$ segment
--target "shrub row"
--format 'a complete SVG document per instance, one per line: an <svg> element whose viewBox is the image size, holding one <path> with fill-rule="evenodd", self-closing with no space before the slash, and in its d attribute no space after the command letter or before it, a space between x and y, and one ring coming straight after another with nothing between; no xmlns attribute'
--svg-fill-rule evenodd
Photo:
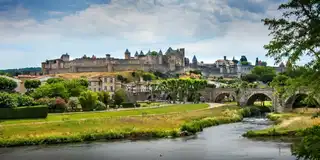
<svg viewBox="0 0 320 160"><path fill-rule="evenodd" d="M237 122L241 121L242 120L242 116L238 115L240 116L229 117L225 117L211 118L206 118L199 120L192 121L183 125L182 125L180 130L183 132L185 132L189 133L194 134L203 130L203 128L214 126L222 124Z"/></svg>
<svg viewBox="0 0 320 160"><path fill-rule="evenodd" d="M161 130L155 131L146 131L133 130L129 131L95 131L85 132L78 134L62 135L58 136L38 137L34 137L12 138L0 138L0 147L7 147L20 146L35 145L52 144L71 143L88 141L103 140L126 139L144 139L155 138L174 137L178 137L179 135L178 131L174 130L168 131Z"/></svg>
<svg viewBox="0 0 320 160"><path fill-rule="evenodd" d="M43 105L41 106L33 106L27 107L9 108L0 108L0 119L19 119L36 118L46 118L48 114L48 107Z"/></svg>
<svg viewBox="0 0 320 160"><path fill-rule="evenodd" d="M133 103L127 102L123 102L122 104L121 102L122 108L134 108L135 106L135 104Z"/></svg>

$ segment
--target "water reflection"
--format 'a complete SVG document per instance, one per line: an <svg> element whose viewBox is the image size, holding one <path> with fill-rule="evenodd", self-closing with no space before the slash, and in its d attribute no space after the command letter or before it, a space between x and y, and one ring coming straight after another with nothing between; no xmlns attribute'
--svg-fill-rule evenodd
<svg viewBox="0 0 320 160"><path fill-rule="evenodd" d="M133 160L137 159L142 160L146 159L155 160L193 160L197 159L214 160L268 160L294 160L296 157L291 156L290 147L290 143L250 140L241 136L246 131L252 129L262 129L268 126L270 122L265 119L260 118L256 119L245 119L244 122L224 125L208 128L195 136L173 139L164 139L144 141L138 141L104 142L100 142L81 144L76 144L40 147L24 147L0 149L0 160L13 160L28 159L37 160L44 159L49 160L68 159L72 160L85 159L95 160L96 159L120 160L127 159Z"/></svg>

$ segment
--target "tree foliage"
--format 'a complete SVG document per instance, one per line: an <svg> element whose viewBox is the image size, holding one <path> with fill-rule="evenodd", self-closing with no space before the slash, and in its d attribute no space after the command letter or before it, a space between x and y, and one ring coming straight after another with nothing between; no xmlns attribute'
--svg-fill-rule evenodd
<svg viewBox="0 0 320 160"><path fill-rule="evenodd" d="M251 72L252 75L256 75L257 76L259 81L261 81L265 83L267 83L271 82L276 75L276 74L275 70L271 67L265 66L255 66Z"/></svg>
<svg viewBox="0 0 320 160"><path fill-rule="evenodd" d="M97 101L98 101L98 97L97 93L89 90L87 91L85 91L80 94L79 100L82 107L82 110L85 111L93 111L91 110L95 109Z"/></svg>
<svg viewBox="0 0 320 160"><path fill-rule="evenodd" d="M121 103L126 101L127 99L126 98L126 94L124 89L119 89L115 92L114 97L114 104L116 105L120 105Z"/></svg>
<svg viewBox="0 0 320 160"><path fill-rule="evenodd" d="M62 78L49 78L46 82L49 84L57 83L62 82L65 80Z"/></svg>
<svg viewBox="0 0 320 160"><path fill-rule="evenodd" d="M249 74L241 76L241 80L246 81L250 83L257 81L259 78L259 76L255 74Z"/></svg>
<svg viewBox="0 0 320 160"><path fill-rule="evenodd" d="M16 82L10 79L4 77L0 77L0 91L9 92L13 92L16 87L18 86Z"/></svg>
<svg viewBox="0 0 320 160"><path fill-rule="evenodd" d="M195 79L166 79L168 80L164 80L159 83L156 90L158 90L162 91L166 93L170 96L172 101L174 102L178 100L182 102L184 102L188 99L194 102L198 102L200 97L199 96L198 91L199 91L207 86L207 81L203 80Z"/></svg>
<svg viewBox="0 0 320 160"><path fill-rule="evenodd" d="M98 91L98 100L106 105L108 105L110 102L110 96L109 92L104 91L100 91L99 93Z"/></svg>
<svg viewBox="0 0 320 160"><path fill-rule="evenodd" d="M287 59L291 67L295 68L297 64L304 56L309 57L306 65L304 65L305 71L298 77L291 79L291 85L294 91L301 89L301 87L306 88L311 92L310 96L319 95L320 85L320 46L320 0L291 0L280 5L278 9L283 11L282 17L270 19L268 18L262 20L266 26L268 26L271 32L270 34L274 38L263 48L268 49L267 56L272 57L276 60L276 63L280 63L283 59Z"/></svg>
<svg viewBox="0 0 320 160"><path fill-rule="evenodd" d="M29 91L34 89L38 88L41 84L40 80L26 80L24 83L25 88Z"/></svg>
<svg viewBox="0 0 320 160"><path fill-rule="evenodd" d="M297 156L297 158L301 159L305 159L316 160L320 159L320 143L319 145L320 139L320 126L315 126L311 128L309 128L307 129L302 132L303 138L301 142L295 143L292 147L292 151L293 155Z"/></svg>

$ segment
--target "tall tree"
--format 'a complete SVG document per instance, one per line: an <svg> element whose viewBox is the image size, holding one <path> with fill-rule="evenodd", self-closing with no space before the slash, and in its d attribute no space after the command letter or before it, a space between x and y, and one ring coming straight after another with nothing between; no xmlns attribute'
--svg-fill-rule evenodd
<svg viewBox="0 0 320 160"><path fill-rule="evenodd" d="M267 56L272 57L276 60L276 63L280 63L284 59L288 59L292 67L296 67L297 62L305 56L310 59L305 66L306 70L300 77L293 79L296 83L296 90L302 86L307 88L311 92L310 96L318 95L320 88L320 70L319 72L320 64L320 0L289 0L288 2L280 5L278 9L283 12L282 18L275 18L271 19L267 18L262 20L266 26L268 26L270 31L273 38L264 48L268 50Z"/></svg>

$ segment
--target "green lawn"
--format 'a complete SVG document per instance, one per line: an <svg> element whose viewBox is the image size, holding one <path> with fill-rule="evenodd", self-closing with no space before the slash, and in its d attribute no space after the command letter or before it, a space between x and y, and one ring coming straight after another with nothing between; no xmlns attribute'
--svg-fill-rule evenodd
<svg viewBox="0 0 320 160"><path fill-rule="evenodd" d="M237 113L231 110L237 110L240 108L236 106L223 106L209 109L207 104L187 104L185 105L177 105L153 109L145 109L145 112L156 115L150 116L127 116L141 113L140 110L135 110L139 112L126 111L104 112L103 115L99 115L103 113L95 113L71 114L72 118L77 118L78 115L85 115L87 116L96 114L106 118L81 120L61 121L53 123L33 123L32 125L24 123L13 125L6 125L0 126L0 147L8 146L23 145L50 144L77 142L91 140L107 139L107 140L115 138L118 139L122 139L130 137L144 137L157 138L171 136L173 132L177 136L182 125L193 120L209 117L214 117L218 119L229 119L235 117L226 113ZM114 117L114 116L125 115L126 116ZM51 119L54 115L50 115ZM167 114L160 114L162 113L169 113Z"/></svg>
<svg viewBox="0 0 320 160"><path fill-rule="evenodd" d="M49 114L47 118L45 119L33 119L11 120L7 120L0 122L0 125L13 124L23 123L42 122L58 121L77 120L84 119L105 118L112 117L127 116L140 115L157 114L161 114L177 112L182 112L208 108L208 104L175 104L177 105L172 105L164 107L154 108L138 109L124 110L116 111L94 112L79 112L75 113L57 114Z"/></svg>

